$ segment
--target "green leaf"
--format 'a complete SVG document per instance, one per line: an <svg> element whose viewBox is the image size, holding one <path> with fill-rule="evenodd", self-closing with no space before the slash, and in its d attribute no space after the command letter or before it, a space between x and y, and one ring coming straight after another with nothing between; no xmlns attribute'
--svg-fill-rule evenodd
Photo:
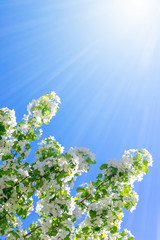
<svg viewBox="0 0 160 240"><path fill-rule="evenodd" d="M15 235L16 239L20 238L19 234L16 232L12 232L12 233L14 237Z"/></svg>
<svg viewBox="0 0 160 240"><path fill-rule="evenodd" d="M117 233L117 229L118 230L116 226L113 226L110 230L110 231L112 234Z"/></svg>
<svg viewBox="0 0 160 240"><path fill-rule="evenodd" d="M102 178L103 174L102 176L102 172L101 174L98 174L97 179L98 179Z"/></svg>
<svg viewBox="0 0 160 240"><path fill-rule="evenodd" d="M43 181L41 180L42 181L38 181L34 184L36 185L36 189L38 189L42 187L43 185Z"/></svg>
<svg viewBox="0 0 160 240"><path fill-rule="evenodd" d="M100 167L101 170L106 169L107 169L108 165L109 164L102 164Z"/></svg>
<svg viewBox="0 0 160 240"><path fill-rule="evenodd" d="M3 134L5 131L5 127L1 121L0 123L0 132Z"/></svg>
<svg viewBox="0 0 160 240"><path fill-rule="evenodd" d="M97 200L101 198L101 195L99 193L95 193L95 200Z"/></svg>
<svg viewBox="0 0 160 240"><path fill-rule="evenodd" d="M91 185L94 186L96 186L96 183L92 181L91 180Z"/></svg>
<svg viewBox="0 0 160 240"><path fill-rule="evenodd" d="M18 123L18 127L19 126L26 124L23 120L22 122Z"/></svg>
<svg viewBox="0 0 160 240"><path fill-rule="evenodd" d="M84 189L83 193L81 194L81 198L85 198L88 194L89 196L89 192L88 191Z"/></svg>
<svg viewBox="0 0 160 240"><path fill-rule="evenodd" d="M99 227L95 227L94 230L96 231L100 231L101 228Z"/></svg>
<svg viewBox="0 0 160 240"><path fill-rule="evenodd" d="M29 150L30 148L30 144L27 143L25 146L26 150Z"/></svg>
<svg viewBox="0 0 160 240"><path fill-rule="evenodd" d="M122 232L119 234L123 237L124 237L128 234L126 232Z"/></svg>
<svg viewBox="0 0 160 240"><path fill-rule="evenodd" d="M77 192L81 192L85 190L84 188L80 187L79 186L76 190Z"/></svg>
<svg viewBox="0 0 160 240"><path fill-rule="evenodd" d="M130 202L126 203L124 207L125 207L125 210L129 210L131 207L130 203L128 203Z"/></svg>
<svg viewBox="0 0 160 240"><path fill-rule="evenodd" d="M88 233L89 229L89 227L87 226L83 228L82 229L83 233Z"/></svg>
<svg viewBox="0 0 160 240"><path fill-rule="evenodd" d="M142 153L139 149L137 152L140 156Z"/></svg>
<svg viewBox="0 0 160 240"><path fill-rule="evenodd" d="M12 154L4 153L2 157L2 161L6 160L11 159L13 155Z"/></svg>
<svg viewBox="0 0 160 240"><path fill-rule="evenodd" d="M147 166L148 165L148 161L145 159L144 161L143 159L143 164Z"/></svg>
<svg viewBox="0 0 160 240"><path fill-rule="evenodd" d="M23 209L23 212L21 218L24 219L27 217L27 209Z"/></svg>
<svg viewBox="0 0 160 240"><path fill-rule="evenodd" d="M89 213L91 218L95 218L96 216L96 211L90 210Z"/></svg>
<svg viewBox="0 0 160 240"><path fill-rule="evenodd" d="M1 228L4 229L5 229L7 225L7 221L6 220L1 223Z"/></svg>
<svg viewBox="0 0 160 240"><path fill-rule="evenodd" d="M88 157L86 160L89 164L95 164L96 162L97 161L92 161L91 158Z"/></svg>
<svg viewBox="0 0 160 240"><path fill-rule="evenodd" d="M33 201L34 200L28 200L27 205L30 205Z"/></svg>
<svg viewBox="0 0 160 240"><path fill-rule="evenodd" d="M19 134L18 138L18 142L19 141L24 139L24 134Z"/></svg>
<svg viewBox="0 0 160 240"><path fill-rule="evenodd" d="M116 168L112 167L112 171L114 175L116 175L118 171L118 168Z"/></svg>
<svg viewBox="0 0 160 240"><path fill-rule="evenodd" d="M7 183L7 184L11 186L14 186L15 183L11 180L5 182Z"/></svg>
<svg viewBox="0 0 160 240"><path fill-rule="evenodd" d="M56 236L57 235L57 231L55 227L56 225L55 226L53 225L54 228L52 228L51 235L52 236ZM57 225L57 221L56 219L56 223Z"/></svg>
<svg viewBox="0 0 160 240"><path fill-rule="evenodd" d="M26 162L24 164L25 167L29 166L29 164L30 163Z"/></svg>
<svg viewBox="0 0 160 240"><path fill-rule="evenodd" d="M142 163L142 168L143 172L147 173L149 170L147 166L143 164Z"/></svg>
<svg viewBox="0 0 160 240"><path fill-rule="evenodd" d="M3 192L8 198L9 199L12 193L11 192L12 187L8 187L10 188L5 188L4 187Z"/></svg>
<svg viewBox="0 0 160 240"><path fill-rule="evenodd" d="M20 208L16 210L16 214L19 216L23 213L23 209L21 208Z"/></svg>
<svg viewBox="0 0 160 240"><path fill-rule="evenodd" d="M70 235L68 235L63 239L66 240L70 240Z"/></svg>

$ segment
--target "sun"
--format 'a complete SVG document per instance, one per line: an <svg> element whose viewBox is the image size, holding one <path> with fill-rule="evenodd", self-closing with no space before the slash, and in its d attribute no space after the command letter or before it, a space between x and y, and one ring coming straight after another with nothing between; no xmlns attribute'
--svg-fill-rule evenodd
<svg viewBox="0 0 160 240"><path fill-rule="evenodd" d="M107 39L111 35L117 39L126 38L127 35L132 35L133 38L138 37L139 34L153 24L154 18L155 13L153 7L153 5L150 0L114 0L110 1L104 0L94 1L93 6L87 10L86 17L86 23L88 22L90 28L90 32L94 32L97 37L104 39Z"/></svg>

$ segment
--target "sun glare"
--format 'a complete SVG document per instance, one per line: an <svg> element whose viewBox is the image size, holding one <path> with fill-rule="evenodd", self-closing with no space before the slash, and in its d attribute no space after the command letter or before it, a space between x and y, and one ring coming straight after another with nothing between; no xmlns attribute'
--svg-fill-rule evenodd
<svg viewBox="0 0 160 240"><path fill-rule="evenodd" d="M144 21L150 20L150 18L152 14L152 9L150 7L148 2L147 1L139 0L130 0L128 1L123 1L123 6L119 8L121 15L124 15L125 20L129 22L132 22L137 24L141 22L146 22Z"/></svg>
<svg viewBox="0 0 160 240"><path fill-rule="evenodd" d="M90 26L97 35L101 38L105 39L110 35L117 38L124 38L128 35L131 34L137 38L139 33L148 29L152 24L154 20L154 9L149 1L139 0L123 0L121 1L117 0L111 1L101 0L94 4L92 9L87 12L87 19L92 23L92 27Z"/></svg>

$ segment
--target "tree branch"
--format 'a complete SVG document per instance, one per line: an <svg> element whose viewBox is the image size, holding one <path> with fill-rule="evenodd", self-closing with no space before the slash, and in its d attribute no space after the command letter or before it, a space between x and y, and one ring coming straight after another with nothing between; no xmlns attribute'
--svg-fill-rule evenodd
<svg viewBox="0 0 160 240"><path fill-rule="evenodd" d="M24 236L24 239L28 237L30 235L36 230L42 226L37 226L36 228L28 233Z"/></svg>

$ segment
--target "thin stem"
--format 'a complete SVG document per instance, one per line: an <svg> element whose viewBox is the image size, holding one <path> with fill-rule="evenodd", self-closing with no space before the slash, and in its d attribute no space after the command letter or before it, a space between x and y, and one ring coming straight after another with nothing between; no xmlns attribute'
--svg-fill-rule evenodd
<svg viewBox="0 0 160 240"><path fill-rule="evenodd" d="M24 239L28 237L29 235L33 235L31 234L36 230L42 226L37 226L36 228L28 233L24 236Z"/></svg>
<svg viewBox="0 0 160 240"><path fill-rule="evenodd" d="M19 182L18 182L13 186L15 187L25 180L26 179L30 177L31 176L27 176Z"/></svg>

